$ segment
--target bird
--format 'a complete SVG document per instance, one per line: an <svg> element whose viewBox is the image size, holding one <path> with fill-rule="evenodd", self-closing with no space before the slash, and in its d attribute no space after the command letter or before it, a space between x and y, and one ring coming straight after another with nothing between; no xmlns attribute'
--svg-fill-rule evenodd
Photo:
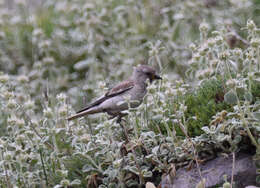
<svg viewBox="0 0 260 188"><path fill-rule="evenodd" d="M129 79L122 82L118 84L93 102L88 105L83 109L77 112L66 120L70 120L69 121L86 115L100 113L106 113L113 118L118 117L118 122L120 122L121 118L128 114L121 112L128 109L130 104L130 108L136 108L142 103L143 99L147 92L147 79L151 83L155 80L161 80L162 78L157 74L155 69L151 66L147 65L140 65L135 67L134 68L133 73ZM130 99L130 102L126 101L128 100Z"/></svg>

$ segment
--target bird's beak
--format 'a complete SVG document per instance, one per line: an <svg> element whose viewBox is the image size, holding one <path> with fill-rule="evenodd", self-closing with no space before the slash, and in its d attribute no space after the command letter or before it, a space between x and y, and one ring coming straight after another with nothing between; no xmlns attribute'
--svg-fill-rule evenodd
<svg viewBox="0 0 260 188"><path fill-rule="evenodd" d="M155 74L153 74L150 78L150 82L151 84L153 80L160 79L161 80L162 79L159 75Z"/></svg>
<svg viewBox="0 0 260 188"><path fill-rule="evenodd" d="M153 77L153 79L158 79L162 80L162 76L161 78L160 76L155 74Z"/></svg>

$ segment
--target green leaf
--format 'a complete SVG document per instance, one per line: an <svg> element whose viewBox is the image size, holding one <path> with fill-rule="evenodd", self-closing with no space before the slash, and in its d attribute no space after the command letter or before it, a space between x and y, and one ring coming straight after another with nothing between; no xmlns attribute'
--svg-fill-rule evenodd
<svg viewBox="0 0 260 188"><path fill-rule="evenodd" d="M260 83L260 78L255 78L254 80Z"/></svg>
<svg viewBox="0 0 260 188"><path fill-rule="evenodd" d="M58 184L59 185L55 185L54 188L59 188L64 187L62 185Z"/></svg>
<svg viewBox="0 0 260 188"><path fill-rule="evenodd" d="M218 134L216 138L216 139L218 142L222 142L226 140L228 140L229 136L224 134Z"/></svg>
<svg viewBox="0 0 260 188"><path fill-rule="evenodd" d="M259 101L255 101L253 105L253 110L260 110L260 101L258 100Z"/></svg>
<svg viewBox="0 0 260 188"><path fill-rule="evenodd" d="M201 128L206 134L214 134L216 132L211 130L210 131L209 127L205 126Z"/></svg>
<svg viewBox="0 0 260 188"><path fill-rule="evenodd" d="M237 103L237 98L236 94L234 90L231 90L225 94L224 97L225 102L229 104L233 105Z"/></svg>
<svg viewBox="0 0 260 188"><path fill-rule="evenodd" d="M237 144L241 142L242 138L242 136L240 135L236 135L234 139L233 140L234 143Z"/></svg>
<svg viewBox="0 0 260 188"><path fill-rule="evenodd" d="M139 169L138 171L137 167L133 166L131 166L128 170L137 175L139 175Z"/></svg>
<svg viewBox="0 0 260 188"><path fill-rule="evenodd" d="M142 170L143 177L149 178L147 177L152 177L152 175L153 175L151 171L148 171L147 169L143 169L145 170Z"/></svg>
<svg viewBox="0 0 260 188"><path fill-rule="evenodd" d="M92 59L88 59L80 61L75 64L74 65L74 69L78 71L84 70L88 68L90 64L94 62L94 60Z"/></svg>
<svg viewBox="0 0 260 188"><path fill-rule="evenodd" d="M81 183L82 182L78 179L76 179L72 181L70 185L80 185Z"/></svg>
<svg viewBox="0 0 260 188"><path fill-rule="evenodd" d="M55 131L56 134L65 134L66 133L66 129L64 128L56 128Z"/></svg>
<svg viewBox="0 0 260 188"><path fill-rule="evenodd" d="M258 183L259 185L260 181L260 176L259 174L256 178L256 183Z"/></svg>
<svg viewBox="0 0 260 188"><path fill-rule="evenodd" d="M246 91L244 90L247 89L243 87L245 86L241 87L237 87L236 90L236 91L238 95L239 96L240 96L244 95Z"/></svg>
<svg viewBox="0 0 260 188"><path fill-rule="evenodd" d="M156 146L152 149L152 153L156 155L158 153L159 147L160 146Z"/></svg>
<svg viewBox="0 0 260 188"><path fill-rule="evenodd" d="M127 187L138 187L138 183L133 179L131 179L126 182Z"/></svg>
<svg viewBox="0 0 260 188"><path fill-rule="evenodd" d="M83 172L85 173L90 172L95 170L96 169L91 166L87 164L83 166L82 171Z"/></svg>

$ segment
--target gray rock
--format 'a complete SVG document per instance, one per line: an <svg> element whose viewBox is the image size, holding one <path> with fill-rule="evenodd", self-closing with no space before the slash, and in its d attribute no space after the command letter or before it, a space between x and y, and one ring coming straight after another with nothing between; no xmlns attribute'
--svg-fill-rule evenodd
<svg viewBox="0 0 260 188"><path fill-rule="evenodd" d="M227 157L222 156L212 160L200 165L201 173L202 173L202 177L206 179L206 187L209 188L218 185L222 186L223 182L224 182L223 175L227 175L228 180L230 182L232 171L232 154ZM236 156L235 165L234 176L234 180L236 184L236 188L243 188L248 185L256 185L256 168L251 155L241 153ZM169 175L162 179L161 184L161 188L195 188L196 184L201 180L198 172L196 167L195 167L189 171L183 168L177 170L176 175L173 179Z"/></svg>

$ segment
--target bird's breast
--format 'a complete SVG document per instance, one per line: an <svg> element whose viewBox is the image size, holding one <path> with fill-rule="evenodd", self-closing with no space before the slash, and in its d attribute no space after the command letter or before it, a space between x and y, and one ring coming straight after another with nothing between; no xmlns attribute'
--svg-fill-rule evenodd
<svg viewBox="0 0 260 188"><path fill-rule="evenodd" d="M142 101L146 93L147 92L146 87L139 86L135 86L130 92L131 98L131 100L135 100Z"/></svg>

